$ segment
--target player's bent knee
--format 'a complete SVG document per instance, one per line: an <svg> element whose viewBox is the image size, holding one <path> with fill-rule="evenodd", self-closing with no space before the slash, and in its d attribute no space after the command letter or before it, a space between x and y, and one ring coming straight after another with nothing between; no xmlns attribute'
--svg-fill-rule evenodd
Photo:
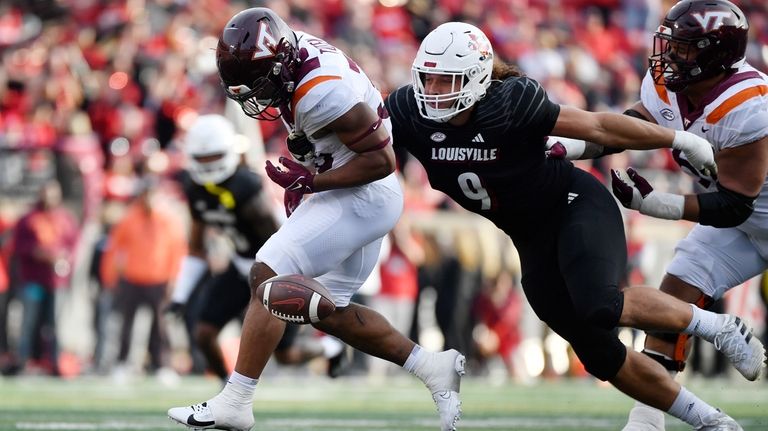
<svg viewBox="0 0 768 431"><path fill-rule="evenodd" d="M275 276L277 274L268 266L264 262L255 261L251 267L250 272L249 281L249 285L251 289L252 297L254 292L259 285L268 279Z"/></svg>
<svg viewBox="0 0 768 431"><path fill-rule="evenodd" d="M576 315L585 321L600 328L610 330L614 329L618 325L621 315L623 307L623 294L618 291L611 291L601 297L593 296L577 300L574 304Z"/></svg>
<svg viewBox="0 0 768 431"><path fill-rule="evenodd" d="M613 337L610 341L605 342L601 345L597 346L592 341L584 343L571 341L572 346L576 354L588 372L597 378L603 381L608 381L614 378L624 364L626 357L626 347L617 337Z"/></svg>

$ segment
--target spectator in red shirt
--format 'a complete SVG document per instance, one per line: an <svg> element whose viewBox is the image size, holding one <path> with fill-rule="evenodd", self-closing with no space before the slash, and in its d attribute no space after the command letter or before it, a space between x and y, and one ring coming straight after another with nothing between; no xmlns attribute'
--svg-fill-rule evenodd
<svg viewBox="0 0 768 431"><path fill-rule="evenodd" d="M55 180L50 180L43 185L36 205L18 221L13 237L13 252L17 263L21 299L23 306L23 315L20 338L15 363L5 370L7 374L15 374L22 370L32 356L34 343L39 339L43 340L44 351L40 352L39 359L48 360L51 374L58 375L58 345L56 335L56 318L55 311L60 291L67 285L73 264L73 257L78 234L78 226L74 215L62 205L62 193L60 184Z"/></svg>

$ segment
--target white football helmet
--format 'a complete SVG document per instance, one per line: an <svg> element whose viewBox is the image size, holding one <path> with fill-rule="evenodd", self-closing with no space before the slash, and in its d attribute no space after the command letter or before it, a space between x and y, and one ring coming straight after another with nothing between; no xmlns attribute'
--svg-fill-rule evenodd
<svg viewBox="0 0 768 431"><path fill-rule="evenodd" d="M188 165L188 170L193 181L202 185L209 183L219 184L234 174L239 163L239 155L236 150L236 135L232 123L222 115L211 114L199 116L192 125L187 132L184 149Z"/></svg>
<svg viewBox="0 0 768 431"><path fill-rule="evenodd" d="M441 25L428 34L421 44L412 66L412 77L415 96L421 115L425 118L440 122L446 122L471 106L485 96L487 89L490 84L493 65L493 51L489 40L480 29L470 24L459 22L449 22ZM453 79L452 92L440 94L427 94L424 84L425 74L451 75ZM454 101L449 108L440 108L449 101Z"/></svg>

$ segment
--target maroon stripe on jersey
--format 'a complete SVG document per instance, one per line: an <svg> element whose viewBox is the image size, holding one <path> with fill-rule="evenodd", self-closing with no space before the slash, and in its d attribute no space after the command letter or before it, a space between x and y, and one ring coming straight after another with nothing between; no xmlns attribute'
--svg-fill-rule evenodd
<svg viewBox="0 0 768 431"><path fill-rule="evenodd" d="M388 137L380 142L376 145L363 151L362 152L362 153L376 151L381 149L387 146L391 141L391 137L388 136Z"/></svg>
<svg viewBox="0 0 768 431"><path fill-rule="evenodd" d="M760 78L760 74L754 70L740 73L734 73L714 87L702 100L702 101L695 111L689 111L689 106L685 97L677 97L677 103L683 120L684 129L687 130L689 126L693 124L703 113L703 109L717 98L729 88L738 83L749 79Z"/></svg>
<svg viewBox="0 0 768 431"><path fill-rule="evenodd" d="M319 57L313 57L313 58L305 60L301 65L297 71L296 77L294 82L297 84L308 74L312 71L320 67L320 62Z"/></svg>
<svg viewBox="0 0 768 431"><path fill-rule="evenodd" d="M378 120L371 125L364 133L355 138L352 142L346 143L347 147L351 148L373 133L379 128L382 123L382 119L378 117Z"/></svg>

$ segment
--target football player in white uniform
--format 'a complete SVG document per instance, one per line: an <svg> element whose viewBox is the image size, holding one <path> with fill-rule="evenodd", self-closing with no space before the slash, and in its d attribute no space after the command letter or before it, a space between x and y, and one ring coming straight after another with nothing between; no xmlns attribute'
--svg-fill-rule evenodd
<svg viewBox="0 0 768 431"><path fill-rule="evenodd" d="M764 192L768 170L768 77L744 62L748 33L748 24L744 13L728 0L683 0L670 9L654 36L654 50L641 90L641 100L624 113L677 130L686 130L707 139L714 147L719 172L709 173L695 169L681 152L673 151L674 157L683 170L697 179L698 193L684 196L655 191L649 183L633 169L612 172L612 186L614 194L624 206L658 218L699 222L676 247L676 253L661 284L661 290L705 309L727 291L768 269L768 195ZM684 368L690 341L686 334L648 333L643 352L664 365L673 376ZM637 402L623 431L664 431L664 414L658 410ZM756 380L762 372L764 357L734 350L730 358L748 380ZM574 159L573 151L594 157L603 150L594 144L578 147L572 142L564 142L569 157ZM729 322L749 344L758 343L742 321L737 318ZM707 429L741 429L724 423Z"/></svg>
<svg viewBox="0 0 768 431"><path fill-rule="evenodd" d="M252 8L235 15L224 27L217 49L217 66L228 97L238 102L246 114L259 120L273 120L281 117L290 132L288 146L297 161L280 158L281 168L267 162L267 175L285 189L285 204L289 218L259 250L249 278L252 292L264 281L278 274L299 274L316 278L335 296L336 312L313 326L335 336L361 351L398 364L421 379L432 393L440 414L441 431L454 430L460 415L459 385L464 369L464 356L454 350L437 353L427 352L397 331L377 312L349 300L370 274L377 260L382 239L394 226L402 211L403 195L394 171L395 159L391 144L391 124L384 109L381 95L359 67L341 51L320 38L293 30L272 11L266 8ZM171 408L168 413L172 419L191 428L249 430L254 424L252 405L256 384L285 327L285 322L272 317L253 293L246 315L236 367L224 389L211 400L188 407Z"/></svg>

